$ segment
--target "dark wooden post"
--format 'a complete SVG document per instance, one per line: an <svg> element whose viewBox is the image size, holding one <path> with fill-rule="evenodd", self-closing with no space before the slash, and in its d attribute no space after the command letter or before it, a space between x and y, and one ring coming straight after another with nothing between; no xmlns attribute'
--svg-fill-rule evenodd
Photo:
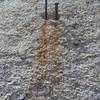
<svg viewBox="0 0 100 100"><path fill-rule="evenodd" d="M59 3L55 3L55 20L58 20L59 18L58 11L58 7Z"/></svg>
<svg viewBox="0 0 100 100"><path fill-rule="evenodd" d="M45 0L45 20L49 19L48 18L47 13L47 0Z"/></svg>

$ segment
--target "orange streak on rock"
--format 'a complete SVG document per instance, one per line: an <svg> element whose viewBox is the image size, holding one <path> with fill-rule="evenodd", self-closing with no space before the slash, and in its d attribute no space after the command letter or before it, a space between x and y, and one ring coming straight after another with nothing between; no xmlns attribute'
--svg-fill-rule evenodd
<svg viewBox="0 0 100 100"><path fill-rule="evenodd" d="M42 26L41 29L42 32L40 34L40 38L39 36L40 42L40 48L43 48L45 46L46 42L46 29L48 25L48 23L49 22L45 21Z"/></svg>
<svg viewBox="0 0 100 100"><path fill-rule="evenodd" d="M39 37L39 45L40 43L39 48L40 49L38 53L38 59L37 57L39 65L43 66L42 65L44 66L46 63L46 52L47 54L46 49L47 45L46 40L46 29L48 25L48 21L46 21L48 20L44 21L43 25L41 27L41 31Z"/></svg>

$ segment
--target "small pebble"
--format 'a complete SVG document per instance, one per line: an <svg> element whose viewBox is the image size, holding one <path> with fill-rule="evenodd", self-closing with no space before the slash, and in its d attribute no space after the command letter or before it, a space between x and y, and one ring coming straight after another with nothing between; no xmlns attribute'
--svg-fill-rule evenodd
<svg viewBox="0 0 100 100"><path fill-rule="evenodd" d="M77 41L76 41L72 44L75 46L79 46L79 42Z"/></svg>
<svg viewBox="0 0 100 100"><path fill-rule="evenodd" d="M18 100L25 100L25 96L23 95L21 95Z"/></svg>

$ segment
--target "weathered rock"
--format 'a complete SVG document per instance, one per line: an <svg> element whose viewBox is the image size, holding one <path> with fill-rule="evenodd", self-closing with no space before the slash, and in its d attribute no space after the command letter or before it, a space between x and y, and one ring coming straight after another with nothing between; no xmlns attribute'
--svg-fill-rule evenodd
<svg viewBox="0 0 100 100"><path fill-rule="evenodd" d="M55 0L48 0L48 28L46 32L51 35L50 39L46 41L48 47L48 41L49 41L49 45L55 43L51 41L58 39L55 46L61 50L57 56L60 59L56 63L59 65L55 66L49 66L50 62L45 66L43 66L43 69L39 67L37 64L36 59L39 43L39 37L40 27L44 20L44 0L0 0L0 100L24 100L24 98L27 100L100 100L100 0L56 0L60 3L59 6L59 15L60 17L58 21L54 21L54 6ZM56 33L58 30L60 34L55 36L55 33L53 33L54 26L57 26ZM56 57L52 54L51 61ZM39 78L42 82L36 82ZM24 95L28 90L28 96ZM34 69L36 65L39 69ZM53 54L56 52L52 53ZM54 63L56 62L51 62Z"/></svg>

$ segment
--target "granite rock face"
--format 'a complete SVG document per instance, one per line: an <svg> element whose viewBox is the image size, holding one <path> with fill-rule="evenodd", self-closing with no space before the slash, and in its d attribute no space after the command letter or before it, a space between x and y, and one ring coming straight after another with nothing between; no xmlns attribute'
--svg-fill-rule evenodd
<svg viewBox="0 0 100 100"><path fill-rule="evenodd" d="M36 59L36 55L38 50L39 42L38 43L39 37L40 27L44 20L44 0L0 0L0 100L100 100L100 0L56 0L60 3L59 6L59 13L60 17L56 27L59 28L58 34L59 32L58 44L57 48L60 49L58 56L59 56L58 65L56 71L50 71L53 69L48 64L44 66L44 70L42 74L42 79L38 79L40 74L38 74L40 70L37 65ZM47 33L52 32L55 23L54 18L54 6L55 0L48 0L48 14L49 16Z"/></svg>

